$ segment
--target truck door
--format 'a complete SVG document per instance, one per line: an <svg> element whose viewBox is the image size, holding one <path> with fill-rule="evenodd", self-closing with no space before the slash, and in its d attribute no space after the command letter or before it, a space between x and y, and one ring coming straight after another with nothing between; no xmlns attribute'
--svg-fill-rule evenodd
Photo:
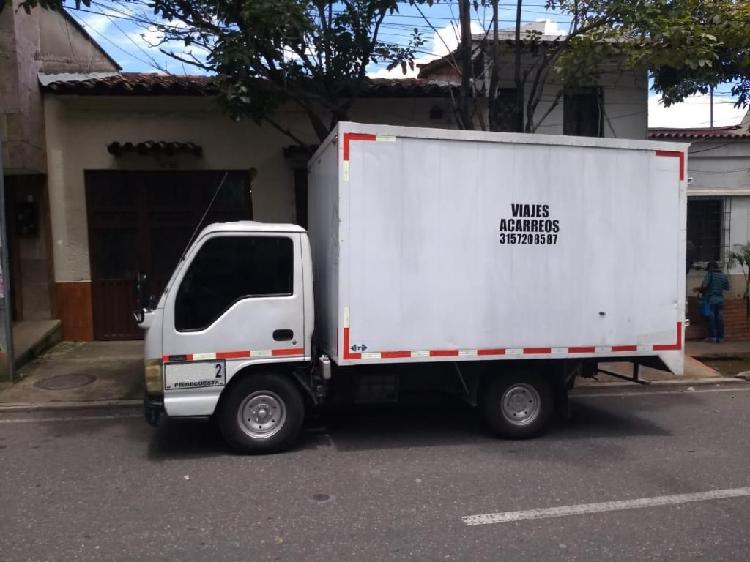
<svg viewBox="0 0 750 562"><path fill-rule="evenodd" d="M234 233L219 232L210 234L192 248L165 301L163 346L165 365L165 393L198 392L218 395L222 387L237 370L252 362L262 363L288 361L306 357L305 347L301 239L298 233L268 233L264 232Z"/></svg>

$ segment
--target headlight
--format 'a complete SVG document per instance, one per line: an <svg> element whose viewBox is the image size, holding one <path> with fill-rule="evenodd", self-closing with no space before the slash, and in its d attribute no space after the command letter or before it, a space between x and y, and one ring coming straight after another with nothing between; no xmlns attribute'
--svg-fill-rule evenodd
<svg viewBox="0 0 750 562"><path fill-rule="evenodd" d="M162 365L162 359L151 359L144 361L144 371L146 391L151 394L163 392Z"/></svg>

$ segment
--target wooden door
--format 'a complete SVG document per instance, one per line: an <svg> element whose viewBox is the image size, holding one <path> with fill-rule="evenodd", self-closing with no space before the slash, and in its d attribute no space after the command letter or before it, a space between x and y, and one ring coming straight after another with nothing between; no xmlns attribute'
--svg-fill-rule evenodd
<svg viewBox="0 0 750 562"><path fill-rule="evenodd" d="M202 225L213 222L252 219L248 174L240 171L142 172L116 171L89 171L85 174L92 283L94 335L97 340L141 339L142 335L131 315L136 306L134 280L138 272L145 272L150 281L150 293L158 297L161 293L196 227L223 179L220 191Z"/></svg>

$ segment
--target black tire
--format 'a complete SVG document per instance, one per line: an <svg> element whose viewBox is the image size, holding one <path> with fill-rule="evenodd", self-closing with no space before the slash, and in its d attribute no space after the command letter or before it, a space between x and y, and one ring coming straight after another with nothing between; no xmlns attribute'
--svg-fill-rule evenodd
<svg viewBox="0 0 750 562"><path fill-rule="evenodd" d="M228 390L229 394L222 402L217 418L220 430L225 441L238 452L251 454L281 452L293 447L297 439L305 417L305 407L299 388L287 377L280 374L258 374L245 377ZM250 418L245 419L246 415L255 416L256 423Z"/></svg>
<svg viewBox="0 0 750 562"><path fill-rule="evenodd" d="M479 405L482 416L492 432L501 437L513 439L525 439L537 436L546 431L555 409L554 395L551 380L539 375L522 372L495 376L485 385ZM507 407L503 407L503 402L508 399Z"/></svg>

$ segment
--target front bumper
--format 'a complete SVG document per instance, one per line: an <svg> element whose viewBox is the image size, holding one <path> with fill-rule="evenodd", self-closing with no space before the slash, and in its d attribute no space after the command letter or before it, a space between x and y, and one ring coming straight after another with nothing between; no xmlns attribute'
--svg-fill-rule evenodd
<svg viewBox="0 0 750 562"><path fill-rule="evenodd" d="M147 423L153 426L157 426L161 416L165 413L163 395L159 394L152 394L146 393L144 396L144 416Z"/></svg>

